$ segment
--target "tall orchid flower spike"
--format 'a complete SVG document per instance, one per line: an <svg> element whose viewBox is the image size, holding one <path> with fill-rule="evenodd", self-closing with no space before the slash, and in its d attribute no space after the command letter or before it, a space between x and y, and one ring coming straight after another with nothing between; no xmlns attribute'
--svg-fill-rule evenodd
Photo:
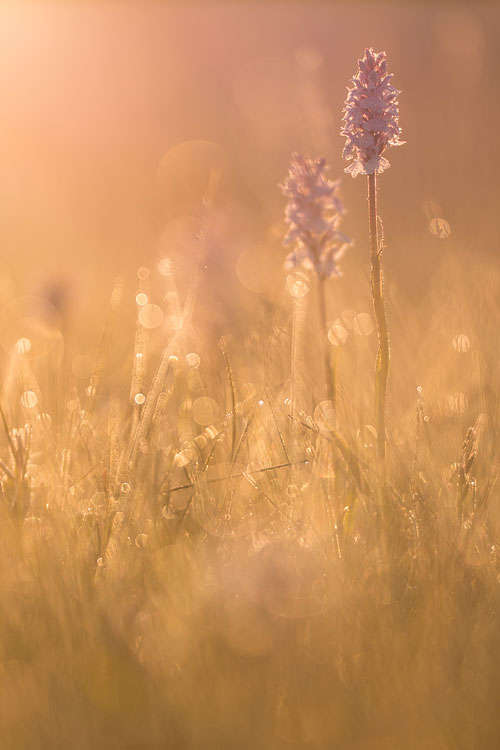
<svg viewBox="0 0 500 750"><path fill-rule="evenodd" d="M338 263L352 241L338 229L345 211L338 193L340 181L331 181L325 175L326 159L313 160L305 158L297 153L293 153L287 177L280 187L288 202L285 212L285 220L289 227L283 242L285 246L294 245L285 260L285 270L301 267L313 271L318 277L324 279L342 275Z"/></svg>
<svg viewBox="0 0 500 750"><path fill-rule="evenodd" d="M347 138L342 157L348 161L354 160L344 171L354 178L359 174L379 174L389 168L390 163L382 154L389 146L399 146L406 143L400 139L401 131L398 123L399 113L398 96L401 92L392 86L391 81L393 74L387 74L387 61L385 52L375 53L372 48L365 50L364 58L358 61L358 71L352 79L345 104L343 119L345 123L340 133Z"/></svg>
<svg viewBox="0 0 500 750"><path fill-rule="evenodd" d="M388 147L402 145L400 138L401 131L398 122L399 113L397 96L400 92L391 85L392 74L387 73L386 52L375 53L371 48L366 50L363 59L358 61L358 70L351 82L344 108L344 126L341 133L347 138L342 157L353 162L344 171L355 177L359 174L367 175L368 189L368 210L371 262L371 287L379 343L375 372L374 407L377 438L378 456L385 472L386 430L385 418L390 355L389 341L384 296L384 283L381 258L384 243L379 239L377 204L377 176L391 165L382 154Z"/></svg>
<svg viewBox="0 0 500 750"><path fill-rule="evenodd" d="M288 225L288 231L282 243L286 246L293 246L291 252L285 257L285 270L300 268L314 272L318 283L318 299L320 323L323 341L326 385L328 396L334 406L336 399L336 360L337 352L331 352L328 340L325 289L325 280L342 275L338 263L352 242L346 235L338 230L345 211L338 193L340 181L331 181L326 176L326 159L312 160L294 152L287 177L280 187L288 202L285 212L285 220Z"/></svg>

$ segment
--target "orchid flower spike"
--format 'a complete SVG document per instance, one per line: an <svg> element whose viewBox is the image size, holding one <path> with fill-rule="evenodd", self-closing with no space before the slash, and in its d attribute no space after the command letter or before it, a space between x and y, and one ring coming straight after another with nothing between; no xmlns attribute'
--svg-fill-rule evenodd
<svg viewBox="0 0 500 750"><path fill-rule="evenodd" d="M328 278L341 275L338 262L352 242L347 236L337 230L345 211L338 194L340 180L332 181L325 176L326 163L325 159L314 160L305 158L297 153L293 153L287 177L280 187L288 202L285 212L285 220L289 227L283 242L285 246L293 245L293 249L285 259L285 270L301 267L316 273L319 278Z"/></svg>
<svg viewBox="0 0 500 750"><path fill-rule="evenodd" d="M382 154L387 147L404 145L404 141L400 140L401 130L398 123L399 113L398 96L401 92L391 85L392 74L387 74L387 61L385 52L375 53L372 48L366 49L363 59L358 61L358 71L352 79L344 107L344 125L340 133L347 139L342 155L347 161L354 160L344 171L354 178L359 174L381 173L389 167L390 163Z"/></svg>

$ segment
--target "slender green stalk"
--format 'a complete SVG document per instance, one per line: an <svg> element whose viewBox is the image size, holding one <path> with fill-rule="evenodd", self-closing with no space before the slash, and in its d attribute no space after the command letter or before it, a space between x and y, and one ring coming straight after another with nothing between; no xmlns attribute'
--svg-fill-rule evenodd
<svg viewBox="0 0 500 750"><path fill-rule="evenodd" d="M333 353L330 349L328 338L328 333L326 309L325 286L325 277L318 277L318 299L321 334L323 348L323 352L327 398L331 401L334 408L336 408L336 391L337 347L334 347Z"/></svg>
<svg viewBox="0 0 500 750"><path fill-rule="evenodd" d="M380 460L385 460L386 444L386 404L390 354L384 296L383 274L381 266L381 260L382 246L379 242L377 224L376 173L368 174L369 233L370 237L371 263L371 285L378 338L378 349L375 372L375 386L374 401L375 421L377 433L378 456Z"/></svg>
<svg viewBox="0 0 500 750"><path fill-rule="evenodd" d="M301 452L300 433L301 429L298 418L300 410L304 408L305 375L304 356L306 315L307 315L307 295L302 296L294 296L293 303L292 334L291 361L291 422L290 426L292 447L291 452L292 463L296 461ZM292 467L291 474L291 484L296 483L297 468Z"/></svg>

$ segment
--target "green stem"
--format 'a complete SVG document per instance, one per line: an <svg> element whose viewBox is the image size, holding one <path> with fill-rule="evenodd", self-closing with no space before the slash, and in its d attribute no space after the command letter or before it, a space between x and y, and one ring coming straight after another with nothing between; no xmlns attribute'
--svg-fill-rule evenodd
<svg viewBox="0 0 500 750"><path fill-rule="evenodd" d="M331 356L328 338L327 318L326 313L325 282L324 277L318 277L318 298L321 335L322 340L327 397L332 403L334 410L336 407L336 377L337 353L336 348L332 356Z"/></svg>
<svg viewBox="0 0 500 750"><path fill-rule="evenodd" d="M386 445L386 434L385 417L390 354L384 298L383 274L381 266L381 255L382 249L379 245L377 221L376 180L376 174L368 174L368 181L369 225L371 260L371 284L378 339L378 350L375 373L375 384L374 405L377 434L378 454L379 459L383 461L385 457Z"/></svg>

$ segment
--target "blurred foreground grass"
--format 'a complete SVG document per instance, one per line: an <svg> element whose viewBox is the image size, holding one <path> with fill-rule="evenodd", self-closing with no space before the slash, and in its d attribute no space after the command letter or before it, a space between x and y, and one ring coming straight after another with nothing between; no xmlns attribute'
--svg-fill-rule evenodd
<svg viewBox="0 0 500 750"><path fill-rule="evenodd" d="M381 483L370 413L375 345L367 279L351 280L341 294L360 303L356 311L331 294L331 343L339 348L339 394L336 414L325 399L313 290L303 278L288 277L277 304L263 303L252 328L214 343L199 333L205 310L195 307L198 275L180 295L170 268L163 268L164 301L153 304L150 271L138 269L135 329L124 324L134 303L132 291L116 281L100 347L92 358L80 354L69 366L59 349L58 322L49 303L22 297L4 326L3 409L0 522L1 597L0 614L0 732L2 748L286 748L350 748L354 750L495 748L500 740L500 627L498 450L497 279L493 272L450 257L447 269L419 311L408 311L394 284L387 287L393 363L388 416L387 483ZM292 307L300 303L306 332L301 356L292 359ZM200 259L206 237L199 235Z"/></svg>

